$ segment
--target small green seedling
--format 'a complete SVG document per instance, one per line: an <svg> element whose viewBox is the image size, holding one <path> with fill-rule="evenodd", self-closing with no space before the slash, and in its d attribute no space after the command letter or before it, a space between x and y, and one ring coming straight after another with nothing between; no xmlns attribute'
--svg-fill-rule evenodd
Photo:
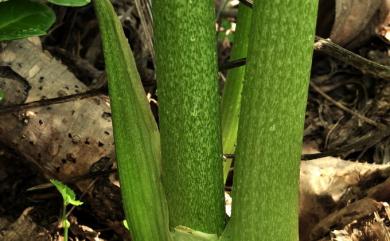
<svg viewBox="0 0 390 241"><path fill-rule="evenodd" d="M84 203L78 200L77 201L74 191L70 188L58 180L50 179L50 181L56 188L60 193L62 195L63 201L63 206L61 218L61 222L64 230L64 241L68 241L68 230L70 226L70 224L67 218L69 214L70 213L67 213L66 209L68 205L79 206L83 204Z"/></svg>

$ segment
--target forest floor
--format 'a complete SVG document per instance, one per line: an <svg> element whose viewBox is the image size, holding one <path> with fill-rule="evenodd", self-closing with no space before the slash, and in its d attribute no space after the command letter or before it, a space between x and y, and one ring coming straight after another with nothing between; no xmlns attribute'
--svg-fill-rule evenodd
<svg viewBox="0 0 390 241"><path fill-rule="evenodd" d="M0 66L0 86L15 94L15 104L39 100L44 103L37 109L25 109L21 115L0 110L0 138L0 240L9 241L39 240L62 240L62 232L58 221L62 205L61 197L55 189L50 187L46 178L52 174L70 185L85 203L71 211L70 218L71 225L70 232L71 240L111 241L118 240L130 240L128 233L122 224L123 212L118 201L119 190L115 170L115 163L110 162L113 152L110 112L107 102L107 87L98 25L91 6L80 8L54 7L58 19L49 34L31 42L2 43ZM317 35L325 38L329 37L342 48L341 54L337 54L338 49L315 46L305 123L301 170L300 241L319 240L390 240L390 178L390 64L389 49L390 37L387 1L370 1L353 5L349 1L339 0L340 6L321 0L318 22ZM138 69L155 116L158 121L158 103L151 36L149 9L145 7L137 8L133 0L113 1L134 54ZM238 1L228 1L218 0L217 5L218 51L220 65L229 61L230 50L234 44L234 34ZM45 99L65 96L73 93L72 104L59 104L45 103ZM72 185L72 180L67 178L70 173L86 173L88 168L90 176L75 176L82 184ZM231 191L233 170L226 185L226 194ZM222 71L219 76L222 90L227 72ZM18 84L8 88L7 79L18 79ZM82 90L99 90L87 96L82 96ZM87 159L95 158L92 165L80 165ZM37 64L48 67L46 71L34 69ZM67 75L67 82L61 82L58 78ZM363 57L354 61L353 53ZM52 66L62 69L58 75L51 73L59 70ZM67 147L74 148L70 151L60 152ZM89 131L89 136L85 138L84 131ZM61 85L60 90L56 90L56 84ZM375 67L373 62L381 65Z"/></svg>

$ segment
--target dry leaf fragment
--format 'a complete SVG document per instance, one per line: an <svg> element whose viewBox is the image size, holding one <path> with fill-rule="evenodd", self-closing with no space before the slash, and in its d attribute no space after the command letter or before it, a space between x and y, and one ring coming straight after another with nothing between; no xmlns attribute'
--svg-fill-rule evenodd
<svg viewBox="0 0 390 241"><path fill-rule="evenodd" d="M390 0L332 0L321 0L320 3L319 16L317 26L317 32L321 37L328 38L328 37L337 44L347 48L353 48L359 46L375 35L388 36L390 38L389 28L390 16L389 18Z"/></svg>

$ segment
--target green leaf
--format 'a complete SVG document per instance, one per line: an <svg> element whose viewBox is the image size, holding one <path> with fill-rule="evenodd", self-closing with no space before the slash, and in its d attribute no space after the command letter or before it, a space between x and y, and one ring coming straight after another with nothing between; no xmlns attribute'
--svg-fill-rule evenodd
<svg viewBox="0 0 390 241"><path fill-rule="evenodd" d="M24 38L32 36L37 36L46 34L46 32L55 21L55 13L50 8L45 5L35 2L24 0L11 0L6 2L2 2L0 5L0 41Z"/></svg>
<svg viewBox="0 0 390 241"><path fill-rule="evenodd" d="M155 120L150 109L135 62L132 51L124 34L122 26L110 0L93 1L98 20L102 39L112 112L116 158L118 165L123 203L126 218L134 240L157 241L171 241L168 226L168 210L161 181L161 159L159 131Z"/></svg>
<svg viewBox="0 0 390 241"><path fill-rule="evenodd" d="M215 234L209 234L194 230L190 228L183 226L177 226L172 234L174 241L217 241L219 237Z"/></svg>
<svg viewBox="0 0 390 241"><path fill-rule="evenodd" d="M63 198L64 204L64 206L68 206L66 205L70 204L74 206L79 206L83 204L84 203L78 200L77 201L75 194L73 190L58 180L50 179L50 181L56 188L61 194Z"/></svg>
<svg viewBox="0 0 390 241"><path fill-rule="evenodd" d="M90 0L47 0L50 2L54 4L63 6L72 7L79 7L84 6L90 3Z"/></svg>
<svg viewBox="0 0 390 241"><path fill-rule="evenodd" d="M129 230L130 230L128 224L126 220L123 220L123 224L126 229Z"/></svg>

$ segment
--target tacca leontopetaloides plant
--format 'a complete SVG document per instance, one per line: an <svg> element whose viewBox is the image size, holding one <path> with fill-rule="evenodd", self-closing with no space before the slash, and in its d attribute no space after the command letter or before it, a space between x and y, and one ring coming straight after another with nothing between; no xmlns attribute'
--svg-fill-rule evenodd
<svg viewBox="0 0 390 241"><path fill-rule="evenodd" d="M235 164L235 171L233 193L232 228L234 241L289 241L298 240L298 207L300 155L311 62L312 50L317 9L317 1L309 0L294 0L286 1L264 0L254 3L245 78L242 95L242 104L240 116Z"/></svg>
<svg viewBox="0 0 390 241"><path fill-rule="evenodd" d="M217 69L215 44L214 17L212 1L200 0L158 0L153 2L157 59L157 73L161 111L161 130L163 162L161 164L159 131L150 111L131 52L118 19L109 0L95 0L94 4L101 32L111 100L116 150L125 213L134 241L169 241L173 240L188 241L217 240L216 235L208 235L203 232L221 234L224 228L221 137L216 76ZM307 93L317 2L310 0L281 1L265 0L256 2L252 19L250 9L240 5L238 37L232 59L245 57L249 28L249 47L246 71L242 68L230 71L223 99L222 115L223 141L224 151L233 153L240 105L240 92L243 84L242 106L238 131L235 172L233 217L220 240L249 241L284 240L289 241L298 239L298 185L299 161L305 104ZM39 17L43 25L36 24L33 32L23 32L23 28L12 29L9 24L15 24L10 15L2 15L8 22L0 24L0 40L7 40L41 34L53 23L53 15L47 7L35 4L28 17ZM55 4L76 6L87 4L88 0L51 0ZM0 12L6 6L20 7L21 0L10 0L5 4L0 4ZM165 186L165 193L161 182L161 172ZM165 194L168 196L169 214Z"/></svg>
<svg viewBox="0 0 390 241"><path fill-rule="evenodd" d="M156 72L158 83L159 110L160 116L161 146L163 165L163 182L168 202L171 228L182 225L208 233L221 233L225 224L224 217L221 138L220 131L219 103L217 80L217 69L214 1L176 0L159 0L153 2L154 26L156 58Z"/></svg>
<svg viewBox="0 0 390 241"><path fill-rule="evenodd" d="M160 178L161 173L159 133L157 125L151 112L136 68L135 61L121 25L111 4L110 0L96 0L93 1L101 33L111 103L116 155L118 165L124 209L128 226L135 241L166 241L171 240L168 227L168 218L166 202Z"/></svg>
<svg viewBox="0 0 390 241"><path fill-rule="evenodd" d="M222 127L223 153L228 154L233 154L235 151L237 137L237 133L241 100L241 95L245 74L245 65L240 67L234 68L228 71L227 79L225 85L222 98L221 114L222 120ZM237 28L235 34L233 48L231 54L230 61L234 61L241 60L247 57L248 41L251 23L252 9L246 5L240 4L238 9L237 22ZM231 158L227 158L224 164L224 181L226 181L231 166L232 160Z"/></svg>

